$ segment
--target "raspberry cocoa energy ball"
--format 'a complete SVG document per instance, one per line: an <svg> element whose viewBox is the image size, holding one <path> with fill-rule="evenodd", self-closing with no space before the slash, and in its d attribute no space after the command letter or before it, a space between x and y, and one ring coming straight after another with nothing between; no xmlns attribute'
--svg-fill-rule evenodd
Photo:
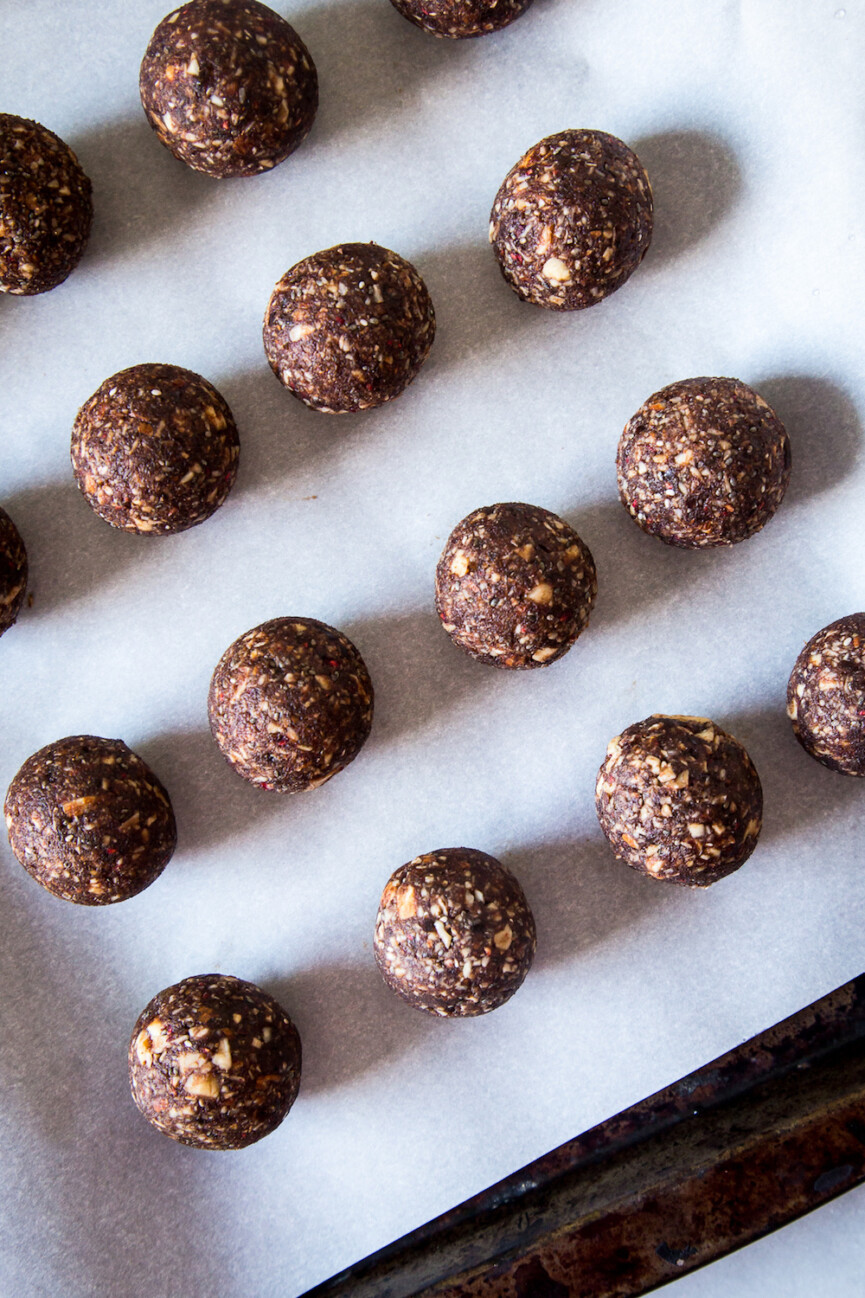
<svg viewBox="0 0 865 1298"><path fill-rule="evenodd" d="M855 776L865 776L865 613L856 613L837 620L811 638L798 656L789 680L787 692L787 709L797 739L811 756L831 769Z"/></svg>
<svg viewBox="0 0 865 1298"><path fill-rule="evenodd" d="M141 64L139 84L142 105L161 142L180 160L193 168L215 178L251 176L273 168L301 145L312 125L319 100L316 68L301 38L283 18L256 0L193 0L168 15L156 28Z"/></svg>
<svg viewBox="0 0 865 1298"><path fill-rule="evenodd" d="M268 305L263 329L264 348L273 371L290 391L312 409L328 413L348 413L376 407L400 395L417 374L429 352L435 333L435 317L432 303L423 280L413 266L397 254L375 244L348 243L315 254L294 265L276 285Z"/></svg>
<svg viewBox="0 0 865 1298"><path fill-rule="evenodd" d="M71 149L60 138L39 123L10 114L0 113L0 291L18 295L34 295L50 290L64 281L80 260L89 236L93 213L90 182Z"/></svg>
<svg viewBox="0 0 865 1298"><path fill-rule="evenodd" d="M184 1145L223 1151L248 1146L273 1131L283 1120L297 1097L301 1073L301 1045L299 1033L287 1014L275 1000L252 983L231 976L214 974L188 978L156 995L138 1017L127 1052L132 1097L144 1117L161 1132Z"/></svg>
<svg viewBox="0 0 865 1298"><path fill-rule="evenodd" d="M0 507L0 636L15 623L26 592L28 565L24 543L13 521L4 510Z"/></svg>
<svg viewBox="0 0 865 1298"><path fill-rule="evenodd" d="M651 396L626 425L619 443L617 457L618 490L623 504L644 531L680 548L699 548L731 545L753 535L769 521L784 498L792 462L786 429L768 404L745 384L735 379L702 377L673 383Z"/></svg>
<svg viewBox="0 0 865 1298"><path fill-rule="evenodd" d="M762 791L759 777L744 747L706 718L655 715L628 728L610 743L596 783L596 808L600 824L616 856L634 868L654 878L704 888L739 868L755 848L762 821Z"/></svg>
<svg viewBox="0 0 865 1298"><path fill-rule="evenodd" d="M90 736L76 736L60 740L38 751L23 764L11 783L5 801L5 818L12 850L25 869L50 892L63 899L85 905L102 905L124 900L143 890L158 877L173 854L176 843L176 825L168 793L151 769L121 741Z"/></svg>
<svg viewBox="0 0 865 1298"><path fill-rule="evenodd" d="M599 130L567 130L539 141L511 170L498 191L491 214L489 237L506 280L523 300L557 311L580 310L594 305L622 286L639 264L650 246L653 226L653 199L648 178L637 156L620 139Z"/></svg>
<svg viewBox="0 0 865 1298"><path fill-rule="evenodd" d="M438 37L465 38L480 36L506 27L529 8L534 0L391 0L396 9L414 24Z"/></svg>
<svg viewBox="0 0 865 1298"><path fill-rule="evenodd" d="M520 503L503 503L476 510L459 523L449 537L436 571L436 607L444 627L455 644L483 663L509 669L525 669L543 666L563 657L585 627L597 592L596 572L591 553L575 531L559 517L541 507Z"/></svg>
<svg viewBox="0 0 865 1298"><path fill-rule="evenodd" d="M206 520L225 500L235 480L239 454L238 432L228 405L215 388L198 374L173 365L143 364L119 372L106 380L80 410L73 426L71 449L73 470L79 487L95 512L112 526L140 534L167 534L180 532Z"/></svg>
<svg viewBox="0 0 865 1298"><path fill-rule="evenodd" d="M256 627L235 641L222 656L211 681L208 703L211 732L226 759L245 780L264 789L292 793L318 787L354 760L370 733L373 716L373 686L361 655L345 635L324 623L310 618L277 618Z"/></svg>
<svg viewBox="0 0 865 1298"><path fill-rule="evenodd" d="M536 942L534 919L519 882L498 860L482 852L465 848L450 848L420 856L393 873L381 898L374 936L374 955L386 984L415 1008L446 1017L476 1016L497 1008L510 998L523 982L534 957Z"/></svg>

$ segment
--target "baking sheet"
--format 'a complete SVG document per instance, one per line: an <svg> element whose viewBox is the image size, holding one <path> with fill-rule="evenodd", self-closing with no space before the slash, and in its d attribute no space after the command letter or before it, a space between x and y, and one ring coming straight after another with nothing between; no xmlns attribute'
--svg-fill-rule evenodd
<svg viewBox="0 0 865 1298"><path fill-rule="evenodd" d="M66 285L39 299L0 298L0 501L18 523L30 552L33 605L2 641L0 786L39 745L81 731L123 738L152 764L174 797L181 843L163 878L135 900L91 913L44 894L0 846L0 1127L5 1155L0 1288L12 1295L289 1297L861 972L864 907L861 822L865 788L820 767L797 748L784 715L785 680L802 643L828 621L865 606L862 343L862 4L606 0L541 0L504 34L453 44L424 37L382 0L281 3L318 63L323 104L308 144L269 176L217 183L186 170L158 145L137 104L137 64L164 4L0 3L1 108L40 120L71 142L94 183L96 218L88 254ZM284 1002L303 1034L305 1071L299 1102L279 1132L245 1152L223 1155L175 1147L140 1120L127 1093L125 1046L137 1013L160 987L211 969L255 980ZM765 532L728 552L678 553L641 534L617 502L613 459L622 424L654 389L702 373L736 375L759 389L788 424L795 466L786 502ZM503 283L485 240L489 205L508 167L538 138L570 125L606 128L635 146L656 188L656 237L643 267L608 303L571 317L523 306ZM307 412L272 377L261 350L260 322L273 282L301 256L343 240L375 239L410 258L428 280L440 328L428 366L405 396L379 411L341 420ZM704 894L640 878L610 857L592 810L593 780L609 737L653 711L708 714L746 743L765 784L765 832L748 866ZM246 787L226 766L207 733L205 699L211 670L231 639L269 616L315 615L347 631L366 658L378 693L374 734L352 768L311 795L284 799ZM201 371L230 401L242 434L241 472L228 504L203 526L171 539L118 535L90 512L70 478L67 443L76 409L111 372L150 359ZM390 871L419 852L459 843L493 852L519 873L538 921L538 961L517 998L488 1018L460 1023L427 1021L385 991L370 956L376 901ZM589 629L561 664L532 674L501 674L464 659L441 632L432 606L433 567L449 530L471 508L513 498L563 513L594 551L601 589Z"/></svg>

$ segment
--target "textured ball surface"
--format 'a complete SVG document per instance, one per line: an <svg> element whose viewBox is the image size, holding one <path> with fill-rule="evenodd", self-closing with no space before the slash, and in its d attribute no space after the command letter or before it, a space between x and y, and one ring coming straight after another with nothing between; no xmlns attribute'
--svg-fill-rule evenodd
<svg viewBox="0 0 865 1298"><path fill-rule="evenodd" d="M356 757L372 729L374 689L362 657L349 639L337 630L313 618L277 618L256 627L236 640L226 651L212 676L208 704L211 731L225 758L244 779L264 789L292 793L318 787L347 766Z"/></svg>
<svg viewBox="0 0 865 1298"><path fill-rule="evenodd" d="M617 858L651 877L689 886L706 887L741 867L756 846L762 822L762 790L758 775L743 746L706 718L655 715L631 726L609 744L596 784L596 808L600 824Z"/></svg>
<svg viewBox="0 0 865 1298"><path fill-rule="evenodd" d="M536 947L535 922L519 882L498 860L482 852L465 848L450 848L420 856L393 873L381 898L374 936L374 955L386 984L415 1008L446 1017L476 1016L495 1009L509 999L521 985L531 965Z"/></svg>
<svg viewBox="0 0 865 1298"><path fill-rule="evenodd" d="M865 613L856 613L835 621L811 638L798 656L788 682L787 709L796 737L810 755L829 768L849 775L865 776Z"/></svg>
<svg viewBox="0 0 865 1298"><path fill-rule="evenodd" d="M87 245L93 215L91 183L71 149L59 137L39 123L10 114L0 112L0 290L15 295L34 295L49 291L64 281L77 265Z"/></svg>
<svg viewBox="0 0 865 1298"><path fill-rule="evenodd" d="M534 0L391 0L395 7L401 14L422 29L436 36L458 39L476 37L502 29L526 12Z"/></svg>
<svg viewBox="0 0 865 1298"><path fill-rule="evenodd" d="M113 526L138 534L169 534L183 531L207 519L226 499L236 477L239 454L238 431L227 403L213 386L200 375L173 365L143 364L119 372L105 381L79 411L72 432L71 454L73 470L78 486L96 513Z"/></svg>
<svg viewBox="0 0 865 1298"><path fill-rule="evenodd" d="M737 379L703 377L673 383L650 397L627 424L620 439L617 456L618 487L622 503L643 530L670 545L686 548L727 546L752 536L772 518L786 492L791 464L789 440L783 424L762 397Z"/></svg>
<svg viewBox="0 0 865 1298"><path fill-rule="evenodd" d="M43 747L25 762L12 780L5 801L5 816L11 847L18 860L37 882L58 897L82 905L103 905L124 900L145 889L159 876L173 854L176 843L175 818L167 792L150 767L121 741L90 736L73 736Z"/></svg>
<svg viewBox="0 0 865 1298"><path fill-rule="evenodd" d="M313 125L318 103L318 80L313 60L297 32L277 13L255 0L194 0L167 15L154 32L141 64L139 86L144 110L160 141L183 163L214 178L252 176L273 168L298 148Z"/></svg>
<svg viewBox="0 0 865 1298"><path fill-rule="evenodd" d="M25 596L28 576L28 564L25 546L16 526L7 513L0 507L0 636L16 622Z"/></svg>
<svg viewBox="0 0 865 1298"><path fill-rule="evenodd" d="M653 203L649 180L636 154L618 138L596 130L568 130L541 140L512 168L499 189L491 213L489 236L505 279L522 299L542 307L563 312L594 306L624 284L643 259L652 239Z"/></svg>
<svg viewBox="0 0 865 1298"><path fill-rule="evenodd" d="M476 510L459 523L449 537L436 570L436 610L453 642L479 661L502 668L525 669L547 665L563 656L586 626L597 591L596 571L590 551L574 530L559 517L540 507L519 503L504 503Z"/></svg>
<svg viewBox="0 0 865 1298"><path fill-rule="evenodd" d="M162 1133L183 1144L206 1149L225 1150L246 1147L270 1133L281 1123L297 1097L301 1073L301 1045L299 1033L287 1014L275 1000L252 983L228 975L211 974L188 978L156 995L140 1015L133 1030L128 1053L129 1076L133 1099L144 1117Z"/></svg>
<svg viewBox="0 0 865 1298"><path fill-rule="evenodd" d="M418 373L429 352L435 333L435 317L432 303L422 278L412 265L397 254L375 244L350 243L319 252L294 265L276 285L267 308L263 333L266 355L275 374L290 391L312 409L328 413L351 413L380 405L400 395Z"/></svg>

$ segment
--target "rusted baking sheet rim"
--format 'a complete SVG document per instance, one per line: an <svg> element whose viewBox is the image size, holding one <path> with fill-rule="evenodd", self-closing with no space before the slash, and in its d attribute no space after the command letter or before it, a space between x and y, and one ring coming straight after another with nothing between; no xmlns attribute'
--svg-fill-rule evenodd
<svg viewBox="0 0 865 1298"><path fill-rule="evenodd" d="M560 1147L309 1292L306 1298L609 1298L639 1295L758 1238L865 1180L865 974L709 1064Z"/></svg>

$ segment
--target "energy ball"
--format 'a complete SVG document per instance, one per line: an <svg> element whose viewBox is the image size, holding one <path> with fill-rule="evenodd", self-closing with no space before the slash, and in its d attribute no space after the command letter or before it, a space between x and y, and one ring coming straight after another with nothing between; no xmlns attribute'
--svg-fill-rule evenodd
<svg viewBox="0 0 865 1298"><path fill-rule="evenodd" d="M865 776L865 613L856 613L833 622L810 639L797 658L787 687L787 709L796 738L810 755L829 768L853 776Z"/></svg>
<svg viewBox="0 0 865 1298"><path fill-rule="evenodd" d="M460 39L480 36L506 27L527 10L534 0L391 0L395 7L403 16L422 29L436 36Z"/></svg>
<svg viewBox="0 0 865 1298"><path fill-rule="evenodd" d="M595 305L623 285L644 258L652 239L653 203L650 182L636 154L615 136L596 130L567 130L539 141L509 172L499 190L492 209L489 236L505 278L521 299L555 311L579 310Z"/></svg>
<svg viewBox="0 0 865 1298"><path fill-rule="evenodd" d="M245 780L264 789L291 794L320 786L354 760L370 733L373 716L374 689L362 657L349 639L339 631L315 619L286 617L270 620L239 637L222 656L211 680L208 703L211 732L227 761Z"/></svg>
<svg viewBox="0 0 865 1298"><path fill-rule="evenodd" d="M129 1075L133 1099L143 1116L162 1133L187 1146L224 1150L246 1147L269 1134L281 1123L297 1097L301 1073L301 1043L297 1029L279 1004L254 984L228 975L211 974L190 977L154 996L135 1023L128 1051Z"/></svg>
<svg viewBox="0 0 865 1298"><path fill-rule="evenodd" d="M617 448L618 493L624 506L643 530L670 545L691 549L732 545L755 534L771 519L783 499L789 479L791 460L789 441L784 426L766 401L737 379L702 377L673 383L651 396L626 425Z"/></svg>
<svg viewBox="0 0 865 1298"><path fill-rule="evenodd" d="M756 771L744 747L708 719L695 717L654 715L631 726L609 744L596 784L596 808L600 824L617 858L650 877L688 886L706 887L738 869L748 859L756 845L762 822L762 787Z"/></svg>
<svg viewBox="0 0 865 1298"><path fill-rule="evenodd" d="M380 971L388 986L415 1008L444 1017L471 1017L497 1009L517 991L531 966L536 946L535 922L519 882L498 860L480 851L464 848L450 848L419 856L393 873L382 894L374 935L374 955Z"/></svg>
<svg viewBox="0 0 865 1298"><path fill-rule="evenodd" d="M27 555L23 541L13 521L4 510L0 507L0 636L15 623L25 596L28 573Z"/></svg>
<svg viewBox="0 0 865 1298"><path fill-rule="evenodd" d="M73 427L71 449L73 471L79 487L94 511L112 526L140 534L169 534L181 532L206 520L226 499L236 478L239 453L238 431L228 405L216 389L200 375L174 365L143 364L119 372L105 381L79 411Z"/></svg>
<svg viewBox="0 0 865 1298"><path fill-rule="evenodd" d="M35 295L51 290L63 282L77 265L87 244L93 215L91 183L65 141L37 122L0 112L0 291L16 295Z"/></svg>
<svg viewBox="0 0 865 1298"><path fill-rule="evenodd" d="M121 741L84 735L66 738L42 748L24 763L12 781L5 800L5 818L13 853L32 877L58 898L84 905L103 905L125 900L152 884L172 857L176 843L175 818L167 792L150 767Z"/></svg>
<svg viewBox="0 0 865 1298"><path fill-rule="evenodd" d="M585 627L597 593L595 565L588 547L565 521L541 507L520 503L505 503L477 509L458 524L449 537L436 570L436 608L446 632L458 646L483 663L507 669L529 669L544 666L564 656Z"/></svg>
<svg viewBox="0 0 865 1298"><path fill-rule="evenodd" d="M265 352L273 371L290 392L312 409L327 413L350 413L379 406L398 396L416 376L428 354L435 335L435 314L427 288L417 270L399 255L373 243L347 243L314 254L293 266L278 282L268 303L263 332Z"/></svg>
<svg viewBox="0 0 865 1298"><path fill-rule="evenodd" d="M142 106L161 143L189 167L215 178L252 176L273 168L298 148L312 127L318 104L318 80L313 60L297 32L278 14L255 0L194 0L167 15L155 30L141 64L139 83Z"/></svg>

